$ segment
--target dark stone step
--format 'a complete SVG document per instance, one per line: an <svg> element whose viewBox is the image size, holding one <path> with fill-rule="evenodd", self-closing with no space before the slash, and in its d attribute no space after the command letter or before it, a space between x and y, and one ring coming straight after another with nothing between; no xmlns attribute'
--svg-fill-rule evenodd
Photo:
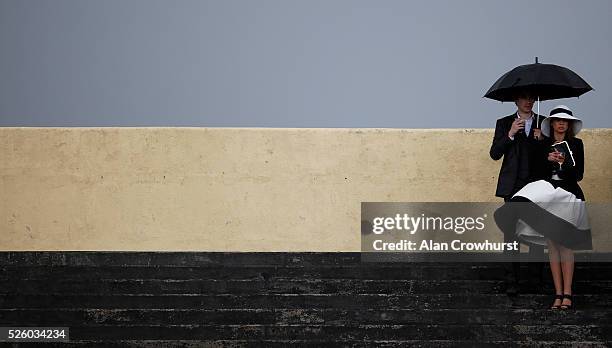
<svg viewBox="0 0 612 348"><path fill-rule="evenodd" d="M351 279L345 280L332 279L322 280L274 279L267 281L257 279L253 280L92 280L67 280L63 279L45 280L18 279L0 281L0 294L37 294L52 293L75 294L237 294L326 294L349 293L378 294L468 293L493 294L503 292L505 282L496 280L358 280ZM574 292L578 294L612 294L612 280L593 280L591 281L576 281L573 285ZM553 286L550 279L546 279L543 289L544 293L552 292ZM522 294L534 292L532 287L524 282L520 288Z"/></svg>
<svg viewBox="0 0 612 348"><path fill-rule="evenodd" d="M317 266L357 265L361 264L361 254L353 252L339 252L335 253L323 252L301 252L297 253L279 252L118 252L79 251L37 252L26 251L22 252L10 251L12 252L0 252L0 265L29 266L33 265L58 266L182 266L205 267L242 266L289 266L302 267Z"/></svg>
<svg viewBox="0 0 612 348"><path fill-rule="evenodd" d="M216 268L182 267L148 267L144 266L136 267L106 267L36 266L22 267L6 266L0 267L0 280L15 281L19 279L33 279L50 280L63 279L86 280L115 279L215 279L219 280L236 279L259 279L263 280L278 279L351 279L392 280L396 279L433 280L468 280L473 279L496 280L503 280L504 272L502 268L466 266L443 267L439 266L405 267L369 267L365 268L353 267L301 268L267 267L236 267L232 266ZM612 268L599 268L577 267L575 271L575 280L612 280Z"/></svg>
<svg viewBox="0 0 612 348"><path fill-rule="evenodd" d="M511 348L537 347L544 348L603 348L612 346L612 341L537 341L506 341L500 340L494 341L482 340L476 341L454 340L350 340L337 341L331 340L261 340L257 341L237 340L116 340L98 340L94 341L88 340L73 341L59 345L52 345L59 347L96 347L105 348L120 347L135 348L162 347L167 348L171 347L182 348L235 348L239 347L254 348L276 348L299 347L348 347L352 348L389 347L406 347L439 348L455 347L464 348L489 348L493 346L501 346Z"/></svg>
<svg viewBox="0 0 612 348"><path fill-rule="evenodd" d="M74 346L155 346L238 346L270 347L281 346L425 346L489 346L497 343L506 346L606 346L612 339L612 263L577 263L574 286L576 311L548 311L553 298L540 292L551 292L550 271L544 268L545 288L536 289L522 282L520 297L510 299L502 292L503 264L488 262L363 263L360 253L257 253L77 252L0 252L0 326L69 325ZM527 264L522 264L522 277L527 275Z"/></svg>
<svg viewBox="0 0 612 348"><path fill-rule="evenodd" d="M0 309L37 308L103 308L158 309L170 308L193 309L244 309L275 308L336 308L353 309L366 308L399 309L403 308L422 309L485 308L489 309L522 308L538 309L550 305L551 295L528 295L510 298L502 294L415 294L411 295L359 294L314 294L304 295L300 294L242 295L164 295L158 296L130 295L77 295L48 294L44 295L0 295ZM575 304L583 309L599 310L612 308L612 295L582 295L575 297Z"/></svg>
<svg viewBox="0 0 612 348"><path fill-rule="evenodd" d="M0 252L0 266L31 266L35 265L52 266L179 266L206 267L243 266L317 267L322 266L342 266L377 267L377 262L362 262L362 255L358 252L130 252L114 251L110 252L88 251L8 251ZM612 254L603 254L576 253L577 264L584 262L591 264L596 263L605 267L612 267ZM432 262L415 263L397 262L380 263L387 266L405 267L406 264L421 265L444 263L448 265L457 264L455 256L449 254L447 258L453 259L445 262L443 256L439 256ZM491 265L496 263L486 262L466 262L465 265ZM484 255L480 253L474 255L479 258ZM471 255L466 252L461 255Z"/></svg>
<svg viewBox="0 0 612 348"><path fill-rule="evenodd" d="M192 309L152 309L138 310L128 309L46 310L34 309L0 310L0 323L4 326L18 326L25 322L34 323L39 326L57 326L59 322L64 326L113 325L184 325L205 323L211 325L249 324L272 325L289 325L294 324L311 325L316 324L343 325L347 323L360 324L429 324L433 325L452 324L466 325L500 323L507 325L519 324L524 325L599 325L607 323L612 324L612 309L561 311L553 311L544 307L536 310L530 309L433 309L428 310L408 309L356 309L352 310L338 309L254 309L250 310L238 309L233 310L221 309L212 310Z"/></svg>
<svg viewBox="0 0 612 348"><path fill-rule="evenodd" d="M256 340L270 339L333 340L339 341L346 340L466 340L473 341L484 340L493 341L497 340L570 341L603 341L612 340L612 326L576 325L347 325L341 326L319 325L270 325L189 325L187 326L158 326L70 327L70 339L79 340L104 339L134 340L155 339L186 339L219 340L223 339Z"/></svg>

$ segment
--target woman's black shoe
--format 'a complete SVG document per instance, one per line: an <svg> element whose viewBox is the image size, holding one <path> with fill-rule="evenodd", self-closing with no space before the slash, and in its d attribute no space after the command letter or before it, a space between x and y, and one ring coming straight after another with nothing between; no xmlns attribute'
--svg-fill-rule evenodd
<svg viewBox="0 0 612 348"><path fill-rule="evenodd" d="M555 309L560 309L561 305L562 304L556 305L554 304L556 301L557 300L561 300L562 302L563 296L563 295L558 294L554 296L556 297L555 298L552 306L551 307L550 309L557 310Z"/></svg>
<svg viewBox="0 0 612 348"><path fill-rule="evenodd" d="M563 299L568 299L572 302L569 304L562 304L560 307L560 309L565 310L573 309L573 298L571 294L564 294L563 297Z"/></svg>

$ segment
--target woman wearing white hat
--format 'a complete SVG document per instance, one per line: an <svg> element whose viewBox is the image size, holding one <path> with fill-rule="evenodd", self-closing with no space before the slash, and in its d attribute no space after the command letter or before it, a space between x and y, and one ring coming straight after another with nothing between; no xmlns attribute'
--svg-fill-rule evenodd
<svg viewBox="0 0 612 348"><path fill-rule="evenodd" d="M583 178L584 168L584 148L582 140L575 137L582 130L582 120L573 116L573 112L565 105L559 105L552 109L548 118L543 121L541 126L543 134L547 136L549 145L566 142L570 152L567 155L571 156L572 161L566 161L565 154L558 151L548 152L547 159L549 162L549 171L551 176L546 179L556 187L560 187L565 190L572 193L578 198L584 201L584 195L578 183Z"/></svg>
<svg viewBox="0 0 612 348"><path fill-rule="evenodd" d="M549 152L547 159L549 161L551 177L549 181L555 187L559 187L575 195L577 199L584 201L585 197L578 183L583 178L584 168L584 147L581 139L575 137L582 128L582 121L574 116L572 111L564 105L560 105L551 110L550 117L543 121L542 132L549 137L551 142L556 143L567 142L574 165L566 161L566 156L558 151ZM551 270L556 292L555 300L551 308L555 309L559 308L564 309L572 308L572 285L574 266L574 259L573 250L554 240L548 239L548 250Z"/></svg>
<svg viewBox="0 0 612 348"><path fill-rule="evenodd" d="M584 202L585 198L578 182L582 180L584 171L584 149L582 140L574 136L582 130L582 122L567 106L559 105L551 109L550 116L543 121L541 127L542 132L547 138L541 160L549 163L544 175L545 179L530 183L514 195L511 201L520 203L513 207L514 212L520 219L516 229L519 237L529 243L548 246L549 261L556 293L552 309L573 309L572 285L574 266L574 257L573 250L592 250L591 234Z"/></svg>

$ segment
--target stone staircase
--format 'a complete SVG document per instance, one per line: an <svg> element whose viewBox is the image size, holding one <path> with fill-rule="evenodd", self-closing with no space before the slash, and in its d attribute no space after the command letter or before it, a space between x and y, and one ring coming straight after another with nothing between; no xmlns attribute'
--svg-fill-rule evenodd
<svg viewBox="0 0 612 348"><path fill-rule="evenodd" d="M401 346L440 347L486 347L496 344L512 347L612 347L612 263L576 263L574 291L576 311L553 311L546 309L552 302L552 288L548 268L544 268L545 290L534 289L523 283L519 297L509 298L503 292L503 272L500 263L363 263L359 253L260 253L186 252L182 253L126 252L0 252L0 326L66 326L70 328L70 341L57 346L139 347L276 347L299 346L393 347ZM4 346L21 346L17 343L4 342Z"/></svg>

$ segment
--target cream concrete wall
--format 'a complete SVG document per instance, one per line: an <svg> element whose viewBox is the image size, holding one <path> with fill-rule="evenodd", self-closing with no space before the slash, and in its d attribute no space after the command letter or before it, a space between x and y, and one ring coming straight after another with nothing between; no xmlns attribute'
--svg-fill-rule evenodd
<svg viewBox="0 0 612 348"><path fill-rule="evenodd" d="M0 128L0 250L272 251L360 251L360 201L387 201L410 202L430 201L477 202L499 201L494 195L496 178L501 162L490 160L488 153L493 133L491 129L284 129L266 128ZM594 129L580 133L586 148L586 172L582 186L589 202L612 202L612 129Z"/></svg>

